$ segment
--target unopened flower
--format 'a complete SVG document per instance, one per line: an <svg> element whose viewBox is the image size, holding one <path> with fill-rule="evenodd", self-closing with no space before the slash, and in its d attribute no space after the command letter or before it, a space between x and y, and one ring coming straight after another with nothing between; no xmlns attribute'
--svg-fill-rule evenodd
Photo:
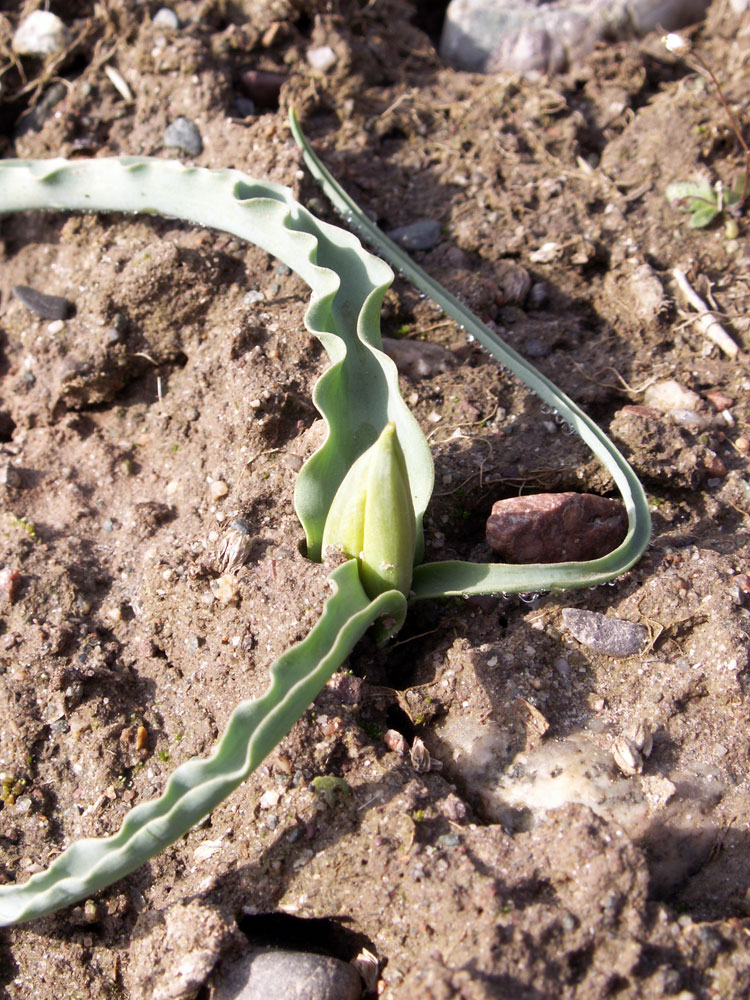
<svg viewBox="0 0 750 1000"><path fill-rule="evenodd" d="M324 554L328 548L340 549L350 558L357 558L362 586L371 599L389 590L399 590L406 596L410 589L416 544L416 522L406 463L393 422L385 426L376 442L354 462L338 489L330 508L323 533L322 546Z"/></svg>

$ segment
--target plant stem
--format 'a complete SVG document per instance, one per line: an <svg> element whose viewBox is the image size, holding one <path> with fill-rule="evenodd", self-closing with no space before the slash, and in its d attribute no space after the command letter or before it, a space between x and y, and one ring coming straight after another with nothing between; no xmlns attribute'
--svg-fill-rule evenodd
<svg viewBox="0 0 750 1000"><path fill-rule="evenodd" d="M691 52L690 55L699 68L709 77L717 91L717 95L729 121L731 127L745 155L745 172L742 193L736 207L741 208L750 190L750 149L744 138L740 124L729 106L720 83L711 67L696 52Z"/></svg>

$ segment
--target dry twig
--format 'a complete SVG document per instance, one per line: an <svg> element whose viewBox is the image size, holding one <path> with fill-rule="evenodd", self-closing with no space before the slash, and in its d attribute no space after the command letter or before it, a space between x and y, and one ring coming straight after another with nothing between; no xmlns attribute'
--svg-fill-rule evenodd
<svg viewBox="0 0 750 1000"><path fill-rule="evenodd" d="M711 340L727 355L733 358L737 356L739 350L738 346L711 311L703 300L690 285L684 272L675 267L672 273L680 289L688 303L700 313L694 319L707 337Z"/></svg>

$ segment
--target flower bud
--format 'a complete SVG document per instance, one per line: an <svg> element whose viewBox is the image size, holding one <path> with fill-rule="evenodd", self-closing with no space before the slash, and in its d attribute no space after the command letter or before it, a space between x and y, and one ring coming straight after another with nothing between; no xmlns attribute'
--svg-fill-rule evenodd
<svg viewBox="0 0 750 1000"><path fill-rule="evenodd" d="M411 581L416 543L416 522L406 463L396 432L395 424L388 423L375 443L354 462L338 489L328 513L322 540L323 554L329 548L340 548L347 556L358 559L360 578L364 589L371 599L386 591L395 589L408 596Z"/></svg>

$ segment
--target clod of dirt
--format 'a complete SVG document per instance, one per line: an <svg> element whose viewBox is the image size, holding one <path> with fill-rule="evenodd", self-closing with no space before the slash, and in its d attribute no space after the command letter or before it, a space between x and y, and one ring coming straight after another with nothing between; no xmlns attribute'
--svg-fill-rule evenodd
<svg viewBox="0 0 750 1000"><path fill-rule="evenodd" d="M223 950L228 946L236 931L235 924L227 922L217 909L197 901L172 905L157 919L146 913L137 926L140 933L135 933L125 977L131 1000L177 1000L194 995L204 983Z"/></svg>
<svg viewBox="0 0 750 1000"><path fill-rule="evenodd" d="M619 445L639 476L648 482L671 487L681 487L693 490L699 488L709 474L705 459L712 460L707 451L715 451L696 441L696 436L684 427L678 426L667 417L648 407L626 406L615 414L609 428L612 438Z"/></svg>

